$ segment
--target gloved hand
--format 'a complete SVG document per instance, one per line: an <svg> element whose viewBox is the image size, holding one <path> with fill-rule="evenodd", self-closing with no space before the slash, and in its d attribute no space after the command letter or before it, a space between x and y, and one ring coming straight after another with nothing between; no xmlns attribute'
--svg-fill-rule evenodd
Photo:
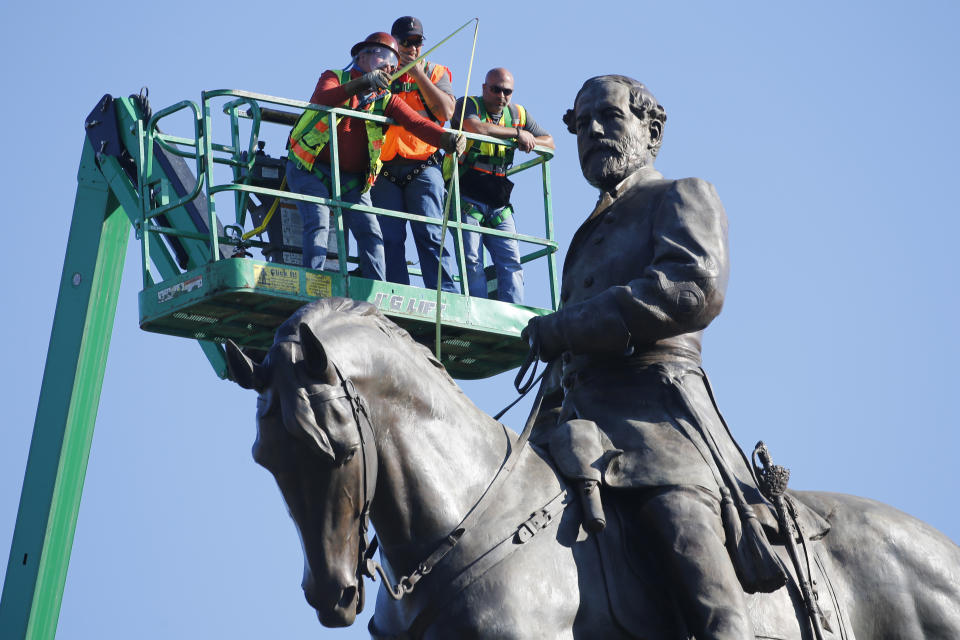
<svg viewBox="0 0 960 640"><path fill-rule="evenodd" d="M461 133L445 131L442 135L440 142L440 146L446 153L451 154L455 152L461 154L465 151L466 143L466 139Z"/></svg>
<svg viewBox="0 0 960 640"><path fill-rule="evenodd" d="M365 73L362 77L368 89L376 91L388 89L391 83L391 76L385 69L375 69L375 70Z"/></svg>
<svg viewBox="0 0 960 640"><path fill-rule="evenodd" d="M387 89L390 84L390 75L386 70L378 69L369 72L344 84L343 87L348 95L355 95L381 89Z"/></svg>
<svg viewBox="0 0 960 640"><path fill-rule="evenodd" d="M536 316L530 319L521 334L521 338L529 344L531 349L541 361L548 362L558 357L565 350L556 320L556 313L545 316Z"/></svg>

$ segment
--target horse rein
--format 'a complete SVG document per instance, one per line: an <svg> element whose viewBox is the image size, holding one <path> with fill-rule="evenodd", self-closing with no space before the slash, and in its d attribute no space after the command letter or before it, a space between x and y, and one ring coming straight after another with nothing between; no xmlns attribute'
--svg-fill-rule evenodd
<svg viewBox="0 0 960 640"><path fill-rule="evenodd" d="M416 569L393 585L381 564L373 558L379 545L376 535L368 542L367 537L372 496L375 489L376 453L370 454L368 449L374 440L372 425L366 404L350 378L344 376L337 365L330 361L340 381L338 387L322 394L321 403L344 398L349 402L360 439L362 462L364 467L363 500L359 526L360 538L357 569L359 601L358 612L363 608L363 576L368 577L375 581L378 573L390 597L395 600L399 600L412 591L419 580L430 572L457 544L466 531L476 525L492 503L488 496L493 496L512 471L530 435L543 399L543 389L540 387L523 431L510 451L506 459L484 492L460 522L428 557L417 565ZM536 382L529 382L521 390L521 399Z"/></svg>

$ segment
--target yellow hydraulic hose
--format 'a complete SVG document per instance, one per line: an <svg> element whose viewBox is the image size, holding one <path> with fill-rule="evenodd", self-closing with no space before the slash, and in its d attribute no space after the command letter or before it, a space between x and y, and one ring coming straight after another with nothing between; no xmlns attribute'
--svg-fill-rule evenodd
<svg viewBox="0 0 960 640"><path fill-rule="evenodd" d="M262 233L266 228L277 208L281 198L277 197L274 201L260 226L242 235L242 240L246 240L255 235ZM280 186L281 191L286 188L286 176L285 176Z"/></svg>

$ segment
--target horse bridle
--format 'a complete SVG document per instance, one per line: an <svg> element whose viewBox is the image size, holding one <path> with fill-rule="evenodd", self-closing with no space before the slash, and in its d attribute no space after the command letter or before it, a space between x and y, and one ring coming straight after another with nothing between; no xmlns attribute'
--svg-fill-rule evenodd
<svg viewBox="0 0 960 640"><path fill-rule="evenodd" d="M311 404L322 403L344 399L349 402L353 418L360 440L361 461L363 466L363 476L362 491L363 499L359 522L359 547L356 573L358 584L358 612L363 610L364 603L364 576L374 577L368 565L377 545L375 537L372 544L368 542L367 534L369 527L370 509L376 485L377 461L376 447L372 446L374 438L369 412L362 397L357 391L351 379L345 378L337 365L330 361L340 381L339 385L332 385L327 389L311 395Z"/></svg>

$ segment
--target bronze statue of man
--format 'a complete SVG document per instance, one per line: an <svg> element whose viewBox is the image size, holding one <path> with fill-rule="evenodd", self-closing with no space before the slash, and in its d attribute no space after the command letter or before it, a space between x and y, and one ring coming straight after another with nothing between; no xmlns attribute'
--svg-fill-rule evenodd
<svg viewBox="0 0 960 640"><path fill-rule="evenodd" d="M600 190L600 200L575 234L564 264L560 311L531 320L524 334L541 357L561 373L532 439L543 443L559 422L575 419L595 422L608 449L620 449L615 470L605 469L612 496L628 488L631 527L646 534L673 591L689 631L697 638L753 638L742 589L769 591L783 585L782 571L773 562L757 518L772 524L770 512L756 488L744 457L723 423L701 366L702 331L721 310L729 273L726 213L712 185L697 178L666 180L653 166L662 138L666 112L644 85L626 76L608 75L587 79L563 120L577 137L580 165L587 181Z"/></svg>

